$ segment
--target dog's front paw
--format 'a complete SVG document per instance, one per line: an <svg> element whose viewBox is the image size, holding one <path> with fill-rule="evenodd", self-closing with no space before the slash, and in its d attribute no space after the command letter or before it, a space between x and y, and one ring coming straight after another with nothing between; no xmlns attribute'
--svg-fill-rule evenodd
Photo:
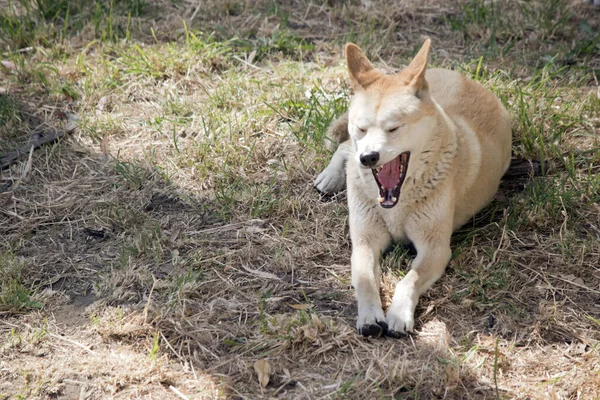
<svg viewBox="0 0 600 400"><path fill-rule="evenodd" d="M330 168L328 167L315 179L314 184L315 188L320 192L326 194L334 194L342 190L344 186L345 182L345 175L343 169L341 170L334 168Z"/></svg>
<svg viewBox="0 0 600 400"><path fill-rule="evenodd" d="M414 327L414 307L407 301L397 305L393 303L391 307L388 310L386 317L388 324L388 329L387 334L388 336L397 338L413 331Z"/></svg>
<svg viewBox="0 0 600 400"><path fill-rule="evenodd" d="M357 320L357 326L358 332L362 335L366 337L378 337L383 336L387 333L388 329L388 325L386 321L382 310L380 309L373 312L365 313L359 313L359 316Z"/></svg>

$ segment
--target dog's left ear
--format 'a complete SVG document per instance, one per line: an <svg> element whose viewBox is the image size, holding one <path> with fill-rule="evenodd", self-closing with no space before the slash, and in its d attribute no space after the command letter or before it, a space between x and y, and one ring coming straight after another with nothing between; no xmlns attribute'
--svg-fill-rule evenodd
<svg viewBox="0 0 600 400"><path fill-rule="evenodd" d="M427 84L425 77L430 49L431 40L427 39L417 54L405 70L401 71L408 76L410 82L409 86L414 89L415 93L417 93L423 89L427 89Z"/></svg>

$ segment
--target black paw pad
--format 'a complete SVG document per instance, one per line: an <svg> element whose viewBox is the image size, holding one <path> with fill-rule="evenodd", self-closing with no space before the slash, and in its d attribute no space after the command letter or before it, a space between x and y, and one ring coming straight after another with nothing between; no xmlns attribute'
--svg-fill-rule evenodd
<svg viewBox="0 0 600 400"><path fill-rule="evenodd" d="M375 321L378 323L374 324L364 325L358 330L360 334L366 337L379 337L385 335L387 331L388 327L387 323L383 321Z"/></svg>
<svg viewBox="0 0 600 400"><path fill-rule="evenodd" d="M406 337L407 335L407 333L401 332L400 331L388 330L385 334L389 337L398 339L399 338Z"/></svg>

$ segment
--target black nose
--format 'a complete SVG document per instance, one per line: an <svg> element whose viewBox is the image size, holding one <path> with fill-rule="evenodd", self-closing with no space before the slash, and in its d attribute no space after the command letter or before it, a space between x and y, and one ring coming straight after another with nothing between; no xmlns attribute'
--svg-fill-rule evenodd
<svg viewBox="0 0 600 400"><path fill-rule="evenodd" d="M379 153L377 152L369 152L371 153L361 154L360 157L360 163L366 167L372 167L376 165L379 160Z"/></svg>

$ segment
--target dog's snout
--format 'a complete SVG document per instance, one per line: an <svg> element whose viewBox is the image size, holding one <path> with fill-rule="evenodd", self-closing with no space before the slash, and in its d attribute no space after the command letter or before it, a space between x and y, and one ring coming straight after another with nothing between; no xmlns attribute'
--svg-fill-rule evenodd
<svg viewBox="0 0 600 400"><path fill-rule="evenodd" d="M367 153L364 153L359 156L361 164L365 166L366 167L372 167L376 165L379 160L379 153L377 152L371 152Z"/></svg>

